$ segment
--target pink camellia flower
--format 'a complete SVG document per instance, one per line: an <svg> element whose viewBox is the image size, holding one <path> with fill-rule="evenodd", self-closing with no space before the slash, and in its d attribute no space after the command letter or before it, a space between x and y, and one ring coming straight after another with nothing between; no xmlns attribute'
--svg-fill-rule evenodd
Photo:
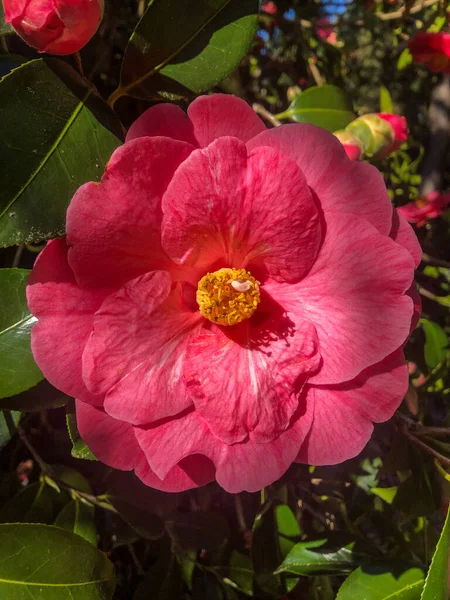
<svg viewBox="0 0 450 600"><path fill-rule="evenodd" d="M228 492L255 491L278 479L294 461L318 465L338 463L358 454L370 438L374 422L389 420L409 385L402 349L416 318L418 302L413 283L414 266L420 261L420 247L408 222L392 208L381 174L372 165L349 161L340 142L326 130L307 124L288 124L269 130L243 100L222 94L195 99L186 115L178 106L162 104L150 108L130 127L125 144L114 152L101 182L84 184L72 199L67 216L67 238L50 241L37 260L28 284L29 307L38 320L32 332L32 350L47 380L76 399L78 431L96 456L111 467L134 471L145 484L165 491L180 491L216 480Z"/></svg>
<svg viewBox="0 0 450 600"><path fill-rule="evenodd" d="M316 32L319 37L323 40L331 44L335 44L337 41L337 36L332 23L327 17L322 17L316 21Z"/></svg>
<svg viewBox="0 0 450 600"><path fill-rule="evenodd" d="M441 32L434 33L418 32L408 43L408 47L411 53L414 62L423 64L428 67L431 71L436 72L450 73L450 34Z"/></svg>
<svg viewBox="0 0 450 600"><path fill-rule="evenodd" d="M3 0L5 22L10 23L18 34L23 38L25 42L39 51L60 55L66 55L78 51L90 40L97 30L103 16L104 4L103 0Z"/></svg>
<svg viewBox="0 0 450 600"><path fill-rule="evenodd" d="M417 224L419 227L424 225L427 220L435 218L442 215L450 203L450 194L439 194L441 193L436 191L428 194L398 208L398 211L403 214L406 219L411 223Z"/></svg>

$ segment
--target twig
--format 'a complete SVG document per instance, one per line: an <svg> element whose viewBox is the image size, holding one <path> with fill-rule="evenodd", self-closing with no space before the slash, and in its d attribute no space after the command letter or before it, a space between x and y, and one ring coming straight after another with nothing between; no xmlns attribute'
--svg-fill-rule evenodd
<svg viewBox="0 0 450 600"><path fill-rule="evenodd" d="M442 464L447 465L445 466L450 466L450 459L446 457L429 446L412 434L406 426L401 426L400 431L413 443L438 460Z"/></svg>
<svg viewBox="0 0 450 600"><path fill-rule="evenodd" d="M19 266L22 254L25 247L25 244L21 243L18 247L15 253L14 258L12 264L12 268L16 268Z"/></svg>
<svg viewBox="0 0 450 600"><path fill-rule="evenodd" d="M442 259L433 257L423 252L422 257L422 261L426 263L435 265L450 269L450 262L443 260Z"/></svg>
<svg viewBox="0 0 450 600"><path fill-rule="evenodd" d="M374 13L375 16L385 21L400 18L405 14L414 14L442 0L422 0L415 5L410 7L408 11L406 5L395 11L387 13Z"/></svg>
<svg viewBox="0 0 450 600"><path fill-rule="evenodd" d="M260 115L268 121L273 125L276 126L280 126L281 122L271 113L264 108L261 104L255 103L251 106L255 112Z"/></svg>

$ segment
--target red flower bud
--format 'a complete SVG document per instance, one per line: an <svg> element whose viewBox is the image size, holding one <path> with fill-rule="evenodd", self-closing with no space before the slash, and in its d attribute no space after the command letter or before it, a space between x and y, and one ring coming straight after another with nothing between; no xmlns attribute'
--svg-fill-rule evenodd
<svg viewBox="0 0 450 600"><path fill-rule="evenodd" d="M377 113L379 117L388 122L391 126L394 132L394 142L390 149L390 153L396 151L407 140L409 133L408 125L405 117L394 114L388 113Z"/></svg>
<svg viewBox="0 0 450 600"><path fill-rule="evenodd" d="M25 42L39 51L62 55L70 54L79 50L90 40L97 30L103 15L104 4L102 0L3 0L5 22L10 23L17 33L23 38Z"/></svg>

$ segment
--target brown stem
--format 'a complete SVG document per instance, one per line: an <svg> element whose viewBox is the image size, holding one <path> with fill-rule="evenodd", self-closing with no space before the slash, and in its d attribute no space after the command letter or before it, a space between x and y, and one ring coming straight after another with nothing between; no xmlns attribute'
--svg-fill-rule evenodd
<svg viewBox="0 0 450 600"><path fill-rule="evenodd" d="M256 103L255 102L252 106L252 107L255 112L260 115L268 121L273 125L275 126L279 126L282 124L281 123L273 114L266 110L264 106L260 104Z"/></svg>

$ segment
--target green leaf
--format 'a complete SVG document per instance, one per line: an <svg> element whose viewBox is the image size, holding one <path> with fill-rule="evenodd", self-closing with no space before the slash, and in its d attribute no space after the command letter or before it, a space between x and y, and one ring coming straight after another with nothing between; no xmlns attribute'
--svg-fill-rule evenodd
<svg viewBox="0 0 450 600"><path fill-rule="evenodd" d="M286 111L275 116L279 119L288 119L300 123L308 123L319 126L333 132L346 127L349 123L355 119L351 103L344 91L337 87L332 85L325 85L320 87L311 87L295 97L288 109Z"/></svg>
<svg viewBox="0 0 450 600"><path fill-rule="evenodd" d="M168 96L184 96L189 93L198 93L214 86L236 68L252 44L257 25L258 0L152 0L131 36L126 49L122 67L120 87L114 95L116 98L126 94L142 98L153 97L158 94Z"/></svg>
<svg viewBox="0 0 450 600"><path fill-rule="evenodd" d="M96 530L94 520L94 507L83 502L79 498L75 498L68 503L61 511L54 522L55 525L74 533L82 537L95 546L96 544Z"/></svg>
<svg viewBox="0 0 450 600"><path fill-rule="evenodd" d="M165 534L163 521L158 516L151 512L151 505L144 509L132 503L120 496L108 495L108 499L124 520L129 525L142 537L147 539L154 540L161 538Z"/></svg>
<svg viewBox="0 0 450 600"><path fill-rule="evenodd" d="M371 558L371 550L364 541L347 534L328 532L326 536L301 542L295 545L274 573L290 573L302 576L340 574L349 572L359 565Z"/></svg>
<svg viewBox="0 0 450 600"><path fill-rule="evenodd" d="M393 102L390 94L388 90L385 86L380 86L380 112L390 113L394 112Z"/></svg>
<svg viewBox="0 0 450 600"><path fill-rule="evenodd" d="M274 574L274 572L288 553L294 547L300 536L300 530L296 519L288 505L267 503L256 517L253 527L252 547L251 551L256 580L259 586L266 592L276 595L285 594L293 589L299 578L283 574Z"/></svg>
<svg viewBox="0 0 450 600"><path fill-rule="evenodd" d="M66 416L66 425L72 445L71 455L75 458L90 460L97 460L97 459L81 437L78 431L75 410L75 405L73 401L69 401Z"/></svg>
<svg viewBox="0 0 450 600"><path fill-rule="evenodd" d="M233 550L231 556L229 565L225 566L218 566L214 567L215 572L219 573L223 578L224 583L226 583L249 597L253 597L253 588L254 574L252 561L250 556Z"/></svg>
<svg viewBox="0 0 450 600"><path fill-rule="evenodd" d="M13 27L9 24L5 23L4 18L4 11L3 4L4 3L0 2L0 37L13 33L14 31Z"/></svg>
<svg viewBox="0 0 450 600"><path fill-rule="evenodd" d="M450 541L450 507L447 513L446 520L434 553L429 571L427 575L422 594L419 600L448 600L448 594L449 557Z"/></svg>
<svg viewBox="0 0 450 600"><path fill-rule="evenodd" d="M431 369L435 368L439 363L445 360L448 351L449 339L445 331L436 323L422 317L419 322L424 332L425 336L424 356L427 366Z"/></svg>
<svg viewBox="0 0 450 600"><path fill-rule="evenodd" d="M25 600L31 598L42 600L107 600L112 598L115 586L113 566L103 553L79 536L54 526L16 523L0 525L0 538L3 542L0 546L0 597L10 600Z"/></svg>
<svg viewBox="0 0 450 600"><path fill-rule="evenodd" d="M37 59L29 62L15 69L0 81L0 160L4 172L8 173L0 190L0 247L22 243L36 243L63 234L66 209L76 189L82 184L91 180L98 181L113 150L120 144L121 126L111 109L97 96L92 85L82 78L66 63L55 59Z"/></svg>
<svg viewBox="0 0 450 600"><path fill-rule="evenodd" d="M9 442L14 432L15 428L18 424L21 417L21 413L17 411L9 411L3 412L3 410L0 414L0 448Z"/></svg>
<svg viewBox="0 0 450 600"><path fill-rule="evenodd" d="M169 544L167 543L159 553L157 560L147 572L138 586L134 595L133 600L149 600L153 598L160 600L180 600L183 596L183 581L181 575L180 568L175 556L171 553Z"/></svg>
<svg viewBox="0 0 450 600"><path fill-rule="evenodd" d="M424 574L421 569L402 563L397 563L391 559L387 561L363 566L358 568L349 575L342 585L335 600L419 600L424 580Z"/></svg>
<svg viewBox="0 0 450 600"><path fill-rule="evenodd" d="M27 304L25 292L29 271L24 269L0 269L0 294L2 301L2 309L0 313L0 398L12 396L30 388L43 379L43 375L34 361L30 346L30 331L36 320L30 313Z"/></svg>
<svg viewBox="0 0 450 600"><path fill-rule="evenodd" d="M55 514L55 507L59 500L57 492L43 482L36 482L28 485L7 501L0 509L0 523L16 522L39 523L49 524L53 522Z"/></svg>
<svg viewBox="0 0 450 600"><path fill-rule="evenodd" d="M220 513L211 511L211 512L196 511L188 513L176 513L165 522L166 529L173 542L178 545L187 550L196 549L198 550L203 549L210 553L217 552L221 552L224 548L229 538L229 530L228 523Z"/></svg>
<svg viewBox="0 0 450 600"><path fill-rule="evenodd" d="M51 408L57 408L63 406L67 403L68 397L60 391L55 388L47 381L43 380L33 387L19 394L5 398L0 398L0 410L20 410L26 412L30 412L43 410Z"/></svg>
<svg viewBox="0 0 450 600"><path fill-rule="evenodd" d="M405 69L408 65L412 63L412 56L408 48L405 48L401 53L398 60L397 65L397 70L401 70Z"/></svg>

